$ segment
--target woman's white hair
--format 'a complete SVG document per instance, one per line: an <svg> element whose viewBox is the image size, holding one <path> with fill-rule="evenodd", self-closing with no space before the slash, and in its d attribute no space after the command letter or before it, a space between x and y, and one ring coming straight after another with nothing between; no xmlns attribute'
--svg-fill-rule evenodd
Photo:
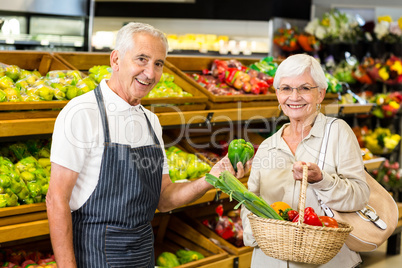
<svg viewBox="0 0 402 268"><path fill-rule="evenodd" d="M296 77L305 73L305 72L309 72L309 73L314 81L320 89L327 89L328 85L326 79L324 71L319 62L313 57L306 54L297 54L290 56L280 63L277 70L275 75L273 84L276 89L279 88L281 79L285 77Z"/></svg>
<svg viewBox="0 0 402 268"><path fill-rule="evenodd" d="M136 22L130 22L121 28L118 32L116 36L115 47L114 49L119 51L124 58L126 51L131 48L133 44L133 35L137 33L146 33L159 38L164 44L166 48L166 56L168 51L168 42L164 33L163 32L148 24Z"/></svg>

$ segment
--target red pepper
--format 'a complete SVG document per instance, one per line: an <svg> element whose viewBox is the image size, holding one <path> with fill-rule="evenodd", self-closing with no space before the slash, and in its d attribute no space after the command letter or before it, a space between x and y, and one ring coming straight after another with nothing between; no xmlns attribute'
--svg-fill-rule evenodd
<svg viewBox="0 0 402 268"><path fill-rule="evenodd" d="M322 227L323 225L318 216L312 207L306 207L304 213L304 223L315 226L320 226ZM293 222L297 222L299 218L299 215L297 215L293 220Z"/></svg>
<svg viewBox="0 0 402 268"><path fill-rule="evenodd" d="M209 69L203 69L202 72L204 75L210 74L211 73Z"/></svg>
<svg viewBox="0 0 402 268"><path fill-rule="evenodd" d="M236 80L237 76L240 74L240 71L234 68L228 68L225 73L225 82L230 85L233 85Z"/></svg>
<svg viewBox="0 0 402 268"><path fill-rule="evenodd" d="M293 221L293 220L297 215L298 217L298 212L295 210L289 210L287 213L289 221Z"/></svg>
<svg viewBox="0 0 402 268"><path fill-rule="evenodd" d="M223 205L221 204L217 206L215 210L217 214L221 217L223 214Z"/></svg>

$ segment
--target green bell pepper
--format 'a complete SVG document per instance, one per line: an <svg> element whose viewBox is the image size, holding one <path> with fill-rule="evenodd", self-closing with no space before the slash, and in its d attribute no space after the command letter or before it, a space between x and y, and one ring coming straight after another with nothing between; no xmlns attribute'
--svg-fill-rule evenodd
<svg viewBox="0 0 402 268"><path fill-rule="evenodd" d="M6 207L7 203L6 196L5 194L0 194L0 208Z"/></svg>
<svg viewBox="0 0 402 268"><path fill-rule="evenodd" d="M253 145L249 142L247 142L243 139L235 139L229 144L228 151L228 157L235 171L237 172L237 162L241 162L244 166L247 161L253 157L254 153L254 149Z"/></svg>
<svg viewBox="0 0 402 268"><path fill-rule="evenodd" d="M5 174L1 174L0 177L0 187L2 187L7 188L11 186L11 181L9 177L10 176L8 176Z"/></svg>

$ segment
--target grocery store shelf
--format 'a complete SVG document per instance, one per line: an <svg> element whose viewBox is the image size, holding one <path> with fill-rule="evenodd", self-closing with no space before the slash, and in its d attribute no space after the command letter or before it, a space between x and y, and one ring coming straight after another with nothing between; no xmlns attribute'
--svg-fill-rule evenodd
<svg viewBox="0 0 402 268"><path fill-rule="evenodd" d="M41 118L39 119L29 119L7 120L0 120L0 137L22 136L25 135L49 134L53 133L55 118Z"/></svg>
<svg viewBox="0 0 402 268"><path fill-rule="evenodd" d="M46 220L41 220L24 223L5 226L0 227L0 243L1 243L34 237L50 234L49 233L48 219L44 219Z"/></svg>
<svg viewBox="0 0 402 268"><path fill-rule="evenodd" d="M241 121L261 119L265 119L279 116L280 112L278 108L276 106L272 107L254 107L238 109L237 108L231 109L210 110L198 111L184 112L158 113L157 115L159 119L162 126L169 126L191 124L202 124L207 122L212 123L228 122L229 123L233 121Z"/></svg>
<svg viewBox="0 0 402 268"><path fill-rule="evenodd" d="M220 123L237 121L258 120L262 120L277 117L281 114L276 106L268 106L266 107L255 107L209 110L183 111L179 109L174 112L156 113L162 126L175 126L191 124ZM0 137L29 135L42 134L52 134L55 120L59 112L55 110L49 110L51 111L33 112L0 113ZM371 111L373 104L360 105L360 104L341 105L333 104L327 104L320 110L326 114L350 114L367 113ZM47 102L34 104L30 103L23 104L6 103L0 104L0 110L5 111L9 111L19 107L26 110L33 108L38 109L48 109L50 106L53 109L58 109L64 106L66 102L61 102L55 101L55 103Z"/></svg>
<svg viewBox="0 0 402 268"><path fill-rule="evenodd" d="M327 115L333 115L352 114L359 114L370 113L374 105L373 103L363 104L340 104L335 103L331 104L323 105L321 109L321 112Z"/></svg>
<svg viewBox="0 0 402 268"><path fill-rule="evenodd" d="M37 101L35 102L4 102L0 103L0 111L15 111L32 110L36 110L57 109L61 109L69 102L67 101Z"/></svg>
<svg viewBox="0 0 402 268"><path fill-rule="evenodd" d="M43 203L31 204L27 205L23 205L15 207L9 207L1 208L0 211L0 218L11 216L19 215L27 213L31 213L35 212L46 211L46 205L43 201Z"/></svg>

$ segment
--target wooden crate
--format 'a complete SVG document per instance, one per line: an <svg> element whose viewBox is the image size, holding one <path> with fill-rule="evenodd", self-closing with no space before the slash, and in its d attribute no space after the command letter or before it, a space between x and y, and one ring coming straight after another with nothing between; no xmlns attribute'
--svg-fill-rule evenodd
<svg viewBox="0 0 402 268"><path fill-rule="evenodd" d="M143 98L140 103L154 112L166 112L185 111L202 110L206 108L208 97L186 80L169 67L170 64L166 63L163 69L163 72L168 73L174 76L174 82L184 90L192 94L192 97L178 97L156 98ZM75 69L87 73L90 68L96 65L110 65L110 53L99 53L77 52L72 53L68 52L60 52L58 53L54 53L54 56L72 69Z"/></svg>
<svg viewBox="0 0 402 268"><path fill-rule="evenodd" d="M185 249L198 251L206 257L203 259L178 266L179 267L187 268L194 267L214 267L213 264L218 261L227 265L231 263L233 265L233 258L228 258L229 254L196 230L173 215L163 214L157 214L152 222L154 230L155 238L155 259L163 252L167 251L174 253L180 249Z"/></svg>
<svg viewBox="0 0 402 268"><path fill-rule="evenodd" d="M48 71L55 70L69 70L70 68L62 61L58 59L51 54L47 52L29 51L0 51L0 62L9 65L16 65L23 69L32 71L35 70L39 71L42 75L46 75Z"/></svg>
<svg viewBox="0 0 402 268"><path fill-rule="evenodd" d="M174 66L169 66L190 83L208 96L209 101L207 107L210 109L218 109L237 108L240 102L242 107L278 106L277 98L275 94L271 93L264 95L245 94L221 96L214 95L187 75L186 73L201 73L205 69L210 70L214 59L227 60L234 58L220 57L186 56L169 56L167 59L168 65L172 64ZM251 59L235 58L245 65L249 65L260 60L259 58Z"/></svg>
<svg viewBox="0 0 402 268"><path fill-rule="evenodd" d="M244 65L247 66L260 60L259 58L239 58L215 57L193 56L167 56L168 65L172 64L174 66L168 66L195 86L209 98L207 106L210 109L219 109L238 108L240 106L245 108L250 107L255 107L278 106L277 97L273 92L265 95L243 94L239 95L221 96L214 95L191 78L186 74L193 73L200 73L205 69L210 70L214 59L225 60L235 59L239 61ZM330 103L337 99L338 95L336 94L326 94L324 103Z"/></svg>
<svg viewBox="0 0 402 268"><path fill-rule="evenodd" d="M203 209L197 210L197 212L193 212L189 210L184 211L177 216L190 226L212 241L216 241L215 243L230 254L238 257L238 268L248 268L250 267L253 248L252 247L244 246L238 247L227 241L221 237L212 230L203 224L201 220L207 219L211 219L217 216L213 208L219 205L216 202L215 205L211 204L210 206ZM224 211L230 211L238 203L234 201L230 203L228 199L227 199L220 203L224 206Z"/></svg>
<svg viewBox="0 0 402 268"><path fill-rule="evenodd" d="M49 71L56 70L70 70L71 68L60 60L56 58L51 54L47 52L29 51L0 51L0 62L9 65L16 65L21 68L29 71L38 70L44 77ZM42 101L38 102L15 102L17 103L4 102L0 103L0 120L10 120L36 118L55 118L58 114L61 108L62 108L66 105L67 101Z"/></svg>
<svg viewBox="0 0 402 268"><path fill-rule="evenodd" d="M0 209L0 243L3 243L18 240L30 238L49 234L49 230L45 203L36 203L38 204L22 205L15 207L8 207Z"/></svg>

